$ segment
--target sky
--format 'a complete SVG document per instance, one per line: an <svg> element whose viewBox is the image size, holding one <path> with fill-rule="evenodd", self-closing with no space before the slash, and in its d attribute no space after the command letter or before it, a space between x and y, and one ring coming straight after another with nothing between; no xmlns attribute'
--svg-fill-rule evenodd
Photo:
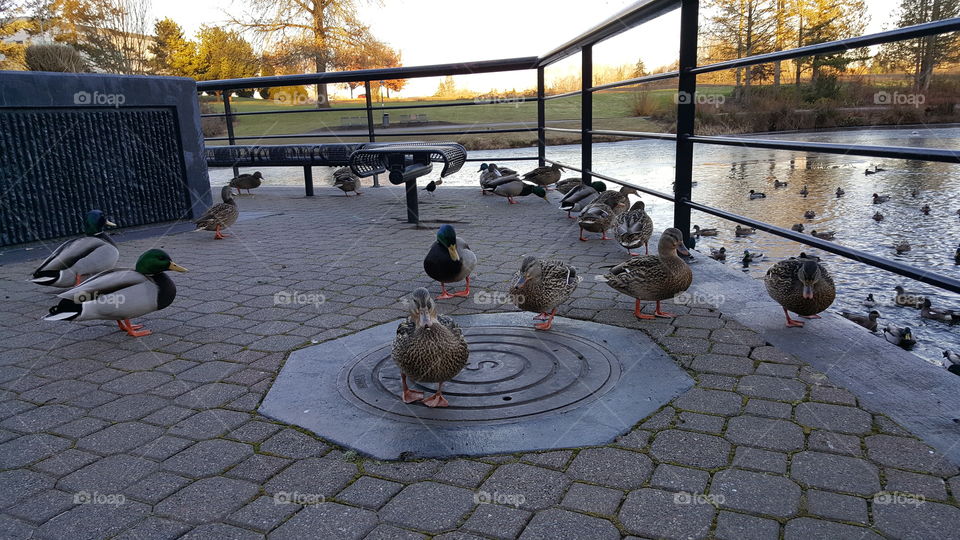
<svg viewBox="0 0 960 540"><path fill-rule="evenodd" d="M358 0L361 20L369 24L374 35L401 52L404 65L410 66L542 55L632 4L636 0L598 0L588 3L569 0L484 0L480 2L459 2L448 0L384 0L380 3ZM679 11L675 11L595 46L594 51L594 66L633 64L640 58L649 69L676 61L678 46ZM240 13L245 5L244 0L154 0L153 15L157 18L170 17L179 23L192 37L202 24L219 25L228 19L226 13ZM529 88L535 86L535 73L530 71L462 76L456 78L457 86L479 91ZM875 32L895 26L889 16L900 0L868 0L867 5L871 20L867 32ZM438 78L410 79L403 96L432 95L439 82ZM547 68L548 79L579 72L579 60L572 58Z"/></svg>

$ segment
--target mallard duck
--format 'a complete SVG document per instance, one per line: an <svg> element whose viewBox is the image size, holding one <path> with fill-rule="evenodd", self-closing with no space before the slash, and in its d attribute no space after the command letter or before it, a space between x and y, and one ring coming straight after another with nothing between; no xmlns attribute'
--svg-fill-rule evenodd
<svg viewBox="0 0 960 540"><path fill-rule="evenodd" d="M817 216L816 215L815 211L809 210L808 210L804 212L804 217L807 219L813 219Z"/></svg>
<svg viewBox="0 0 960 540"><path fill-rule="evenodd" d="M960 312L939 308L933 308L929 298L925 298L922 305L920 314L922 318L944 322L952 323L955 322L960 322Z"/></svg>
<svg viewBox="0 0 960 540"><path fill-rule="evenodd" d="M875 192L872 196L872 203L875 204L880 204L886 202L890 199L890 195L880 195L876 193Z"/></svg>
<svg viewBox="0 0 960 540"><path fill-rule="evenodd" d="M487 164L485 163L480 166L480 183L483 194L486 195L488 191L492 192L495 186L499 183L504 183L508 181L519 179L518 173L514 170L506 167L502 168L493 163Z"/></svg>
<svg viewBox="0 0 960 540"><path fill-rule="evenodd" d="M916 309L920 309L924 303L926 299L923 295L914 292L906 291L902 286L898 285L894 289L896 293L894 297L894 303L899 306L907 307L911 307Z"/></svg>
<svg viewBox="0 0 960 540"><path fill-rule="evenodd" d="M677 254L688 254L680 229L668 228L662 234L659 240L657 255L646 255L634 257L616 266L606 275L598 276L598 280L606 283L612 288L636 299L635 303L634 314L638 319L652 319L656 317L674 317L675 315L660 310L660 302L673 297L688 288L692 282L693 276L691 269ZM641 314L641 301L656 301L655 315Z"/></svg>
<svg viewBox="0 0 960 540"><path fill-rule="evenodd" d="M864 172L865 175L871 175L876 173L877 172L869 168L866 168Z"/></svg>
<svg viewBox="0 0 960 540"><path fill-rule="evenodd" d="M947 361L951 365L960 366L960 354L947 350L943 350L943 356Z"/></svg>
<svg viewBox="0 0 960 540"><path fill-rule="evenodd" d="M835 231L824 231L820 232L815 230L811 230L810 234L818 238L826 240L834 240L835 236Z"/></svg>
<svg viewBox="0 0 960 540"><path fill-rule="evenodd" d="M782 181L777 180L779 179L774 178L774 187L777 188L787 187L788 186L788 182Z"/></svg>
<svg viewBox="0 0 960 540"><path fill-rule="evenodd" d="M877 172L882 172L886 170L886 169L881 167L881 166L875 164L874 167L874 171Z"/></svg>
<svg viewBox="0 0 960 540"><path fill-rule="evenodd" d="M600 181L595 181L588 185L582 184L571 189L560 201L559 208L568 213L568 218L573 219L570 212L580 212L588 205L597 198L599 194L606 191L606 185Z"/></svg>
<svg viewBox="0 0 960 540"><path fill-rule="evenodd" d="M514 201L513 197L527 196L533 194L548 202L545 189L539 186L533 186L517 179L498 184L493 188L493 193L507 198L509 204L517 204L517 201Z"/></svg>
<svg viewBox="0 0 960 540"><path fill-rule="evenodd" d="M813 260L818 262L822 260L821 259L820 257L815 255L804 253L806 252L801 252L798 257L798 258L803 259L808 259Z"/></svg>
<svg viewBox="0 0 960 540"><path fill-rule="evenodd" d="M826 268L816 260L807 257L802 252L801 257L794 257L778 262L767 271L764 281L769 296L783 307L787 327L802 327L804 322L791 319L789 312L793 312L803 318L812 319L820 318L818 314L831 306L835 298L835 286L832 278Z"/></svg>
<svg viewBox="0 0 960 540"><path fill-rule="evenodd" d="M743 258L741 259L745 266L751 263L763 261L764 255L761 253L752 253L748 250L744 250Z"/></svg>
<svg viewBox="0 0 960 540"><path fill-rule="evenodd" d="M401 371L402 400L405 404L422 400L423 404L430 407L446 407L450 404L442 394L442 384L452 379L463 370L468 361L469 349L460 327L450 318L437 313L435 302L425 288L418 288L413 293L409 316L399 324L392 350L392 358ZM423 391L411 390L406 382L408 378L421 383L437 383L437 390L431 397L424 399Z"/></svg>
<svg viewBox="0 0 960 540"><path fill-rule="evenodd" d="M361 195L360 189L361 185L361 179L348 167L344 167L334 171L334 187L338 188L344 192L345 196L349 196L348 192L353 192L357 195Z"/></svg>
<svg viewBox="0 0 960 540"><path fill-rule="evenodd" d="M43 319L50 321L116 320L119 328L134 337L149 335L150 330L139 330L144 326L131 323L130 319L163 309L171 304L176 296L176 286L164 272L168 270L186 273L186 269L173 262L167 253L159 249L152 249L145 252L138 258L135 269L113 269L98 273L77 286L59 294L60 302L49 310L49 314Z"/></svg>
<svg viewBox="0 0 960 540"><path fill-rule="evenodd" d="M548 166L538 167L524 174L522 179L542 187L545 187L560 181L561 173L565 171L561 166L554 163Z"/></svg>
<svg viewBox="0 0 960 540"><path fill-rule="evenodd" d="M229 183L229 187L237 189L237 195L241 195L241 189L246 189L249 195L251 189L257 188L261 185L263 177L261 171L257 171L252 174L242 174L231 179Z"/></svg>
<svg viewBox="0 0 960 540"><path fill-rule="evenodd" d="M534 325L537 330L549 330L559 305L566 301L575 290L582 279L574 267L558 260L548 260L527 256L521 262L520 270L516 273L509 293L517 307L522 310L537 313L537 320L547 320Z"/></svg>
<svg viewBox="0 0 960 540"><path fill-rule="evenodd" d="M749 191L749 197L751 200L755 199L766 198L766 197L765 193L760 192L756 192L756 191L752 189L750 190Z"/></svg>
<svg viewBox="0 0 960 540"><path fill-rule="evenodd" d="M710 257L711 258L718 261L726 261L726 251L725 247L720 247L719 249L711 248L711 252Z"/></svg>
<svg viewBox="0 0 960 540"><path fill-rule="evenodd" d="M908 327L899 327L891 323L884 328L883 333L886 340L891 343L905 349L910 349L917 343L912 334L912 330Z"/></svg>
<svg viewBox="0 0 960 540"><path fill-rule="evenodd" d="M85 236L68 240L55 249L32 274L32 282L41 285L57 287L67 287L79 285L84 277L114 268L119 258L119 251L112 239L103 230L105 226L117 226L106 218L101 210L92 210L86 214L84 222Z"/></svg>
<svg viewBox="0 0 960 540"><path fill-rule="evenodd" d="M881 212L877 211L872 217L873 220L879 222L884 220L884 216Z"/></svg>
<svg viewBox="0 0 960 540"><path fill-rule="evenodd" d="M215 239L222 239L229 236L222 233L221 229L228 228L235 223L239 215L239 210L233 197L233 193L230 186L224 186L221 190L221 195L223 202L214 205L207 209L205 213L195 221L196 227L194 232L207 231L215 231Z"/></svg>
<svg viewBox="0 0 960 540"><path fill-rule="evenodd" d="M698 225L694 225L693 228L694 229L693 234L695 236L718 236L719 232L718 228L702 228Z"/></svg>
<svg viewBox="0 0 960 540"><path fill-rule="evenodd" d="M470 293L470 276L477 263L477 258L466 242L457 236L453 226L444 223L439 229L436 236L437 240L431 247L424 260L423 266L427 275L440 283L442 292L436 299L446 299L458 296L467 297ZM466 290L451 294L446 291L445 284L458 282L466 281Z"/></svg>
<svg viewBox="0 0 960 540"><path fill-rule="evenodd" d="M854 313L844 310L840 314L845 318L873 332L877 332L878 325L877 320L880 316L879 312L875 310L870 311L867 315L863 315Z"/></svg>
<svg viewBox="0 0 960 540"><path fill-rule="evenodd" d="M792 225L791 230L798 232L803 232L805 228L803 224L799 223Z"/></svg>
<svg viewBox="0 0 960 540"><path fill-rule="evenodd" d="M579 240L588 241L583 235L583 231L598 232L602 233L602 240L607 240L606 232L613 224L618 217L628 209L629 203L628 195L633 189L624 187L619 191L604 191L592 202L583 208L578 217L578 223L580 230Z"/></svg>
<svg viewBox="0 0 960 540"><path fill-rule="evenodd" d="M872 308L877 306L878 302L875 300L874 296L871 292L862 303L863 306Z"/></svg>
<svg viewBox="0 0 960 540"><path fill-rule="evenodd" d="M807 185L804 185L802 189L798 193L805 197L809 194L809 191Z"/></svg>
<svg viewBox="0 0 960 540"><path fill-rule="evenodd" d="M755 234L756 231L755 228L749 227L742 227L738 224L735 229L735 236L740 237L751 235Z"/></svg>
<svg viewBox="0 0 960 540"><path fill-rule="evenodd" d="M573 177L571 178L563 179L556 183L556 190L562 194L566 194L578 186L583 185L581 177Z"/></svg>
<svg viewBox="0 0 960 540"><path fill-rule="evenodd" d="M923 205L920 210L923 215L929 215L931 210L930 206L927 204Z"/></svg>
<svg viewBox="0 0 960 540"><path fill-rule="evenodd" d="M902 241L892 245L898 255L907 252L911 250L911 244L907 241Z"/></svg>
<svg viewBox="0 0 960 540"><path fill-rule="evenodd" d="M920 192L921 191L917 188L913 188L911 192L911 196L914 198L916 198L919 196Z"/></svg>
<svg viewBox="0 0 960 540"><path fill-rule="evenodd" d="M845 193L845 192L842 188L838 187L837 187L835 192L836 196L836 198L841 198Z"/></svg>
<svg viewBox="0 0 960 540"><path fill-rule="evenodd" d="M648 243L653 231L653 223L651 218L645 211L645 205L643 201L636 201L628 211L621 214L616 219L614 231L614 235L620 245L627 249L629 255L634 255L631 250L643 245L645 249L645 254L649 254Z"/></svg>

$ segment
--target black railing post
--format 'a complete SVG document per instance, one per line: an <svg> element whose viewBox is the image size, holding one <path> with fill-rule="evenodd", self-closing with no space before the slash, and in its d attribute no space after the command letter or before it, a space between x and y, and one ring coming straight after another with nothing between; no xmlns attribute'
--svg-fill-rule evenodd
<svg viewBox="0 0 960 540"><path fill-rule="evenodd" d="M545 149L546 145L545 132L545 67L540 65L537 69L537 126L538 148L538 158L539 162L538 166L545 166Z"/></svg>
<svg viewBox="0 0 960 540"><path fill-rule="evenodd" d="M370 80L364 81L367 119L368 135L369 142L373 143L376 140L372 106L371 89ZM379 175L374 175L373 180L374 183L373 187L379 187Z"/></svg>
<svg viewBox="0 0 960 540"><path fill-rule="evenodd" d="M235 136L232 119L233 119L232 114L229 97L230 91L228 90L222 90L222 98L224 106L224 113L229 145L235 145ZM234 177L239 176L239 167L234 163L233 168Z"/></svg>
<svg viewBox="0 0 960 540"><path fill-rule="evenodd" d="M697 65L698 0L683 0L681 9L678 90L676 101L677 105L677 131L674 220L674 226L682 232L685 240L689 240L691 208L686 204L691 200L692 190L693 154L693 142L688 139L694 134L696 98L696 75L691 72Z"/></svg>
<svg viewBox="0 0 960 540"><path fill-rule="evenodd" d="M312 166L308 165L304 167L305 194L308 198L314 196L314 188L312 170Z"/></svg>
<svg viewBox="0 0 960 540"><path fill-rule="evenodd" d="M581 153L582 183L589 183L591 178L590 172L592 168L592 135L593 105L591 88L593 79L592 45L586 45L581 50L582 67L581 72Z"/></svg>

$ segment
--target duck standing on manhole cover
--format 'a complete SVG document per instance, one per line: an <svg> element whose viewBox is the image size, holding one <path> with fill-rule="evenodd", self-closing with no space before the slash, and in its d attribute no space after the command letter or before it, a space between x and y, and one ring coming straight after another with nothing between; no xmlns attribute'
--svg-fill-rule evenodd
<svg viewBox="0 0 960 540"><path fill-rule="evenodd" d="M534 320L546 320L533 326L539 330L549 330L558 307L575 291L582 278L578 276L575 268L561 261L538 259L533 256L526 256L521 263L520 271L515 274L513 285L510 290L511 299L521 310L539 313Z"/></svg>
<svg viewBox="0 0 960 540"><path fill-rule="evenodd" d="M399 323L391 355L401 371L402 399L406 404L422 400L424 404L430 407L446 407L450 404L442 395L443 382L450 380L460 373L467 364L469 351L466 341L460 328L451 318L437 314L435 302L425 288L419 288L414 291L409 318ZM436 394L425 399L422 392L409 389L407 382L407 377L419 382L433 382L438 383Z"/></svg>

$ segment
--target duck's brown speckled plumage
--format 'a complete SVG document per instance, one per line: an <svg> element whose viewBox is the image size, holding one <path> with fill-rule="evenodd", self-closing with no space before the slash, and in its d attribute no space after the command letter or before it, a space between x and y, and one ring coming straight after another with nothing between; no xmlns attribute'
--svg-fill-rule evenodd
<svg viewBox="0 0 960 540"><path fill-rule="evenodd" d="M578 224L582 230L598 233L602 233L609 230L618 217L629 208L629 199L626 192L610 191L603 191L591 203L585 206L578 217Z"/></svg>
<svg viewBox="0 0 960 540"><path fill-rule="evenodd" d="M519 309L537 313L545 313L550 312L567 300L576 289L582 278L578 276L576 268L559 260L538 259L532 256L528 256L522 261L520 271L515 274L513 285L510 290L510 294ZM522 285L516 284L524 277Z"/></svg>
<svg viewBox="0 0 960 540"><path fill-rule="evenodd" d="M836 294L834 282L826 268L814 259L791 257L774 265L768 270L764 280L768 295L788 311L804 316L811 316L822 312L832 305ZM812 285L813 293L813 299L805 299L802 294L803 286L801 270L806 265L807 276L813 278L814 269L819 269L819 276Z"/></svg>
<svg viewBox="0 0 960 540"><path fill-rule="evenodd" d="M643 201L638 201L627 211L617 217L614 233L617 240L623 247L629 250L647 244L653 232L653 223L651 218L645 211L645 205Z"/></svg>
<svg viewBox="0 0 960 540"><path fill-rule="evenodd" d="M691 269L678 255L676 246L678 242L682 245L682 237L679 229L666 229L658 242L658 255L646 255L633 257L629 260L616 266L601 279L614 289L639 300L650 301L659 301L672 298L677 294L686 290L692 282L693 275Z"/></svg>
<svg viewBox="0 0 960 540"><path fill-rule="evenodd" d="M452 379L467 365L469 350L461 329L451 318L435 314L433 300L423 288L415 292L414 304L421 302L430 306L435 322L428 326L419 324L417 318L413 315L399 324L392 351L393 359L404 374L418 382L443 382Z"/></svg>
<svg viewBox="0 0 960 540"><path fill-rule="evenodd" d="M556 184L556 190L560 193L565 195L566 194L576 187L582 185L582 179L579 177L574 177L561 180Z"/></svg>
<svg viewBox="0 0 960 540"><path fill-rule="evenodd" d="M523 175L523 180L527 181L540 186L546 186L558 182L560 179L562 169L559 165L553 164L548 166L538 167L528 172Z"/></svg>
<svg viewBox="0 0 960 540"><path fill-rule="evenodd" d="M213 231L219 228L227 228L235 223L239 215L239 210L234 199L230 186L224 186L221 191L221 195L223 202L212 206L199 218L195 222L197 230L204 230Z"/></svg>
<svg viewBox="0 0 960 540"><path fill-rule="evenodd" d="M361 186L361 179L348 167L344 167L334 171L334 186L342 190L345 194L352 191L359 194L359 189Z"/></svg>

